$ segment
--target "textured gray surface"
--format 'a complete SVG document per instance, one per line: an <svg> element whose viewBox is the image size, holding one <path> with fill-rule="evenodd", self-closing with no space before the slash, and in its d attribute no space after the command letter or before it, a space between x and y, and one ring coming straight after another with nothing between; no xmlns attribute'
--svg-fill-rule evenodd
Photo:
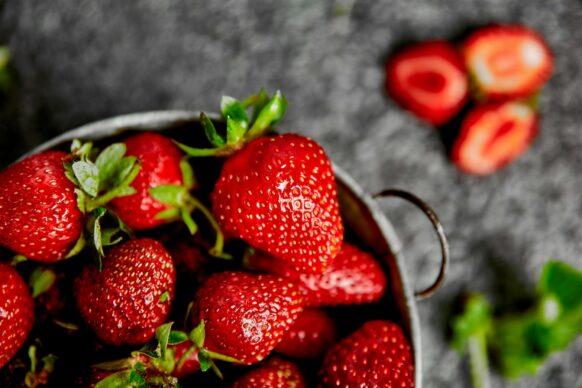
<svg viewBox="0 0 582 388"><path fill-rule="evenodd" d="M438 211L450 235L453 259L445 289L419 305L425 346L424 369L426 387L468 387L466 367L445 342L446 317L454 297L464 288L486 290L501 303L520 296L532 285L547 258L559 258L582 268L582 198L582 127L582 49L582 3L574 0L378 1L357 1L349 14L337 12L337 6L351 3L346 0L335 3L318 1L125 1L7 0L2 8L0 33L12 50L20 86L2 112L0 159L3 164L35 144L73 126L120 113L169 108L192 108L214 110L221 94L243 96L263 86L283 89L291 103L284 127L312 136L327 148L332 158L372 192L387 186L406 188L425 198ZM542 102L542 130L532 149L516 163L492 177L477 179L459 173L447 160L437 133L400 110L382 94L383 59L390 50L404 41L456 36L468 27L491 21L510 21L530 24L546 37L556 56L556 72L544 91ZM394 204L385 206L406 246L409 272L418 285L429 282L437 262L436 246L426 221L406 205ZM552 358L536 377L506 385L518 387L582 387L582 340L567 351ZM494 386L505 384L495 376Z"/></svg>

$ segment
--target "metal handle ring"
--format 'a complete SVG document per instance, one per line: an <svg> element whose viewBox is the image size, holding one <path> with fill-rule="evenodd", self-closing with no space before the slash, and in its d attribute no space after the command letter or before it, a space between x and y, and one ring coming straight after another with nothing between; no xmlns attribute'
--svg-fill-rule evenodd
<svg viewBox="0 0 582 388"><path fill-rule="evenodd" d="M380 198L397 197L403 199L419 208L427 217L430 221L437 235L441 249L441 256L440 269L436 280L429 286L423 290L415 291L415 297L419 300L426 299L435 293L442 285L445 279L446 270L448 265L450 255L449 250L449 244L442 225L436 214L429 205L412 193L403 190L395 189L386 189L372 196L375 198Z"/></svg>

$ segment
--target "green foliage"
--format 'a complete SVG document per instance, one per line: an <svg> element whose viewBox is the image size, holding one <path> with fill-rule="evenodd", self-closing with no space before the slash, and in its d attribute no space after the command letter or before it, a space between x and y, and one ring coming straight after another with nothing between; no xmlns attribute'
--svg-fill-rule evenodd
<svg viewBox="0 0 582 388"><path fill-rule="evenodd" d="M565 349L582 331L582 272L558 261L550 261L544 266L538 283L535 307L525 312L518 312L492 318L489 304L483 295L475 294L468 298L462 313L453 319L452 325L453 331L452 346L462 352L469 348L472 370L477 358L487 357L487 348L493 356L502 374L509 378L517 378L527 374L535 374L539 368L552 353ZM476 354L472 352L472 341L481 342L483 351ZM474 386L481 386L482 382L474 379Z"/></svg>

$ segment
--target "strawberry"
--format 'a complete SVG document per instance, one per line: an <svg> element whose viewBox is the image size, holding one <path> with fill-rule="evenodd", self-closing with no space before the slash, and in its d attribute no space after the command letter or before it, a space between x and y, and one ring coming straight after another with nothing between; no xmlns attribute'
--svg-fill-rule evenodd
<svg viewBox="0 0 582 388"><path fill-rule="evenodd" d="M302 388L306 386L302 375L299 369L294 363L275 357L270 359L256 369L246 374L240 378L233 384L233 388Z"/></svg>
<svg viewBox="0 0 582 388"><path fill-rule="evenodd" d="M124 242L114 247L104 259L102 272L92 266L86 266L75 282L75 294L78 307L84 319L101 341L114 345L137 345L145 343L153 337L156 327L165 321L169 313L174 294L175 278L175 270L172 259L163 246L157 241L150 239L138 239Z"/></svg>
<svg viewBox="0 0 582 388"><path fill-rule="evenodd" d="M278 264L276 260L258 252L251 256L248 264L252 268L286 277L298 282L299 286L303 293L306 306L327 306L369 303L379 300L385 292L387 279L380 265L374 257L350 244L344 242L342 249L326 272L322 275L302 273L296 272Z"/></svg>
<svg viewBox="0 0 582 388"><path fill-rule="evenodd" d="M168 247L170 253L174 260L175 264L178 269L183 269L190 272L195 272L200 270L208 261L201 248L190 241L186 241L181 239L176 241L172 241Z"/></svg>
<svg viewBox="0 0 582 388"><path fill-rule="evenodd" d="M230 356L246 364L252 364L263 360L281 340L302 310L302 301L300 292L296 285L284 279L270 275L257 275L240 272L223 272L209 277L196 295L192 318L195 324L205 322L207 347L211 351Z"/></svg>
<svg viewBox="0 0 582 388"><path fill-rule="evenodd" d="M452 153L452 161L462 170L473 175L487 175L492 173L509 163L525 152L537 134L538 126L538 115L532 107L524 103L516 101L501 103L490 103L476 108L467 115L462 124L460 133L453 146Z"/></svg>
<svg viewBox="0 0 582 388"><path fill-rule="evenodd" d="M286 108L286 99L278 92L270 99L262 92L242 102L224 96L221 105L222 114L226 122L226 138L222 137L208 118L202 113L200 120L207 136L214 148L202 149L179 145L190 156L230 156L225 163L211 195L213 210L223 231L231 237L243 239L251 245L267 252L272 256L301 272L322 274L338 252L343 238L343 226L340 216L335 182L331 164L323 149L312 140L294 133L269 137L259 137L270 130L270 126L281 119ZM250 105L254 106L253 120L249 120L245 108Z"/></svg>
<svg viewBox="0 0 582 388"><path fill-rule="evenodd" d="M287 134L254 140L243 149L226 161L212 194L213 209L224 231L233 236L241 238L251 245L268 253L299 272L319 274L323 273L339 251L343 237L343 227L340 216L334 177L330 161L317 143L300 135Z"/></svg>
<svg viewBox="0 0 582 388"><path fill-rule="evenodd" d="M430 41L413 45L398 53L389 60L386 66L386 87L388 92L397 102L420 118L434 125L439 125L446 122L459 111L467 99L468 93L468 83L463 59L452 45L443 41Z"/></svg>
<svg viewBox="0 0 582 388"><path fill-rule="evenodd" d="M325 357L321 372L323 385L327 387L361 387L365 386L382 387L414 387L414 368L410 345L397 325L388 321L369 321L358 330L332 347Z"/></svg>
<svg viewBox="0 0 582 388"><path fill-rule="evenodd" d="M335 335L335 327L334 323L324 311L315 309L306 309L297 319L293 326L287 332L280 343L276 346L275 351L281 354L291 357L301 359L312 359L317 358L323 354L334 341Z"/></svg>
<svg viewBox="0 0 582 388"><path fill-rule="evenodd" d="M143 230L153 228L168 222L156 216L163 211L169 209L169 206L153 198L149 190L154 187L166 185L175 185L180 186L184 184L181 167L182 156L180 151L171 140L157 133L144 132L127 138L124 142L127 150L126 154L137 158L141 165L141 169L131 185L136 192L132 195L114 199L111 203L111 207L124 222L131 228L135 230Z"/></svg>
<svg viewBox="0 0 582 388"><path fill-rule="evenodd" d="M47 151L27 158L16 163L0 173L0 244L31 259L46 262L54 262L65 258L80 237L83 229L83 216L77 205L74 184L66 177L63 163L68 154L57 151Z"/></svg>
<svg viewBox="0 0 582 388"><path fill-rule="evenodd" d="M550 77L553 67L553 57L546 43L540 35L527 27L519 25L495 25L476 30L466 41L463 46L462 51L466 65L477 89L478 95L488 99L510 99L528 96L539 89Z"/></svg>
<svg viewBox="0 0 582 388"><path fill-rule="evenodd" d="M0 263L0 330L3 334L0 338L0 368L2 368L14 355L20 348L26 339L34 323L34 304L27 285L14 268L6 264Z"/></svg>

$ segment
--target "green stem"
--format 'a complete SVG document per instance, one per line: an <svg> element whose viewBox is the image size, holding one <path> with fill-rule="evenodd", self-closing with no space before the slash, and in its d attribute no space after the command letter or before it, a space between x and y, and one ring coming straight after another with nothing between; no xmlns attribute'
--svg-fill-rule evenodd
<svg viewBox="0 0 582 388"><path fill-rule="evenodd" d="M214 256L221 257L225 257L223 253L224 243L224 237L218 223L211 212L197 199L193 197L189 198L191 204L193 208L201 211L209 222L214 230L215 230L216 236L214 247L209 252Z"/></svg>
<svg viewBox="0 0 582 388"><path fill-rule="evenodd" d="M470 337L468 341L469 363L470 361L471 377L473 388L490 388L489 370L489 366L485 333L479 333Z"/></svg>

